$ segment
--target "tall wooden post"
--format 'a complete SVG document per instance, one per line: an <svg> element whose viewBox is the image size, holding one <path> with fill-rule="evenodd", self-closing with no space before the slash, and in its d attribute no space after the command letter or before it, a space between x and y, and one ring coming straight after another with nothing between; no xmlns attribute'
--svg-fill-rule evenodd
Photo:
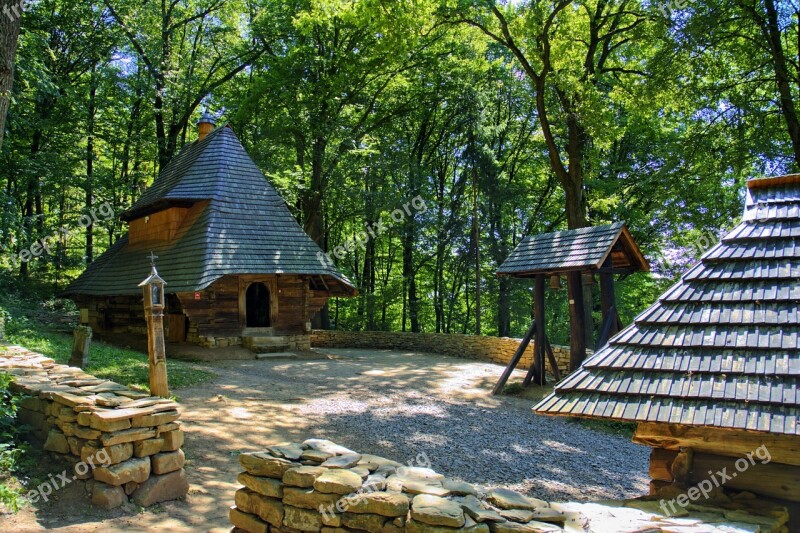
<svg viewBox="0 0 800 533"><path fill-rule="evenodd" d="M78 367L84 369L88 368L89 360L89 353L92 336L93 333L91 327L85 326L77 326L73 332L73 347L70 360L68 361L69 366Z"/></svg>
<svg viewBox="0 0 800 533"><path fill-rule="evenodd" d="M164 287L166 283L158 274L154 262L157 257L151 252L150 256L151 264L151 275L138 286L143 287L144 308L148 329L148 347L150 388L151 396L169 397L169 393L167 377L163 319L164 313Z"/></svg>
<svg viewBox="0 0 800 533"><path fill-rule="evenodd" d="M534 349L534 358L537 374L534 378L534 382L540 385L546 384L545 371L545 346L546 342L545 317L545 283L546 279L544 274L537 274L535 278L534 305L534 317L536 325L536 329Z"/></svg>
<svg viewBox="0 0 800 533"><path fill-rule="evenodd" d="M584 272L581 274L582 282L582 291L584 319L584 344L588 347L594 345L594 324L593 315L594 297L593 299L595 282L593 272Z"/></svg>
<svg viewBox="0 0 800 533"><path fill-rule="evenodd" d="M601 305L603 320L603 326L613 319L609 316L611 312L616 312L616 306L614 282L612 267L613 265L610 257L604 261L600 275ZM610 337L617 333L616 317L614 317L610 332Z"/></svg>

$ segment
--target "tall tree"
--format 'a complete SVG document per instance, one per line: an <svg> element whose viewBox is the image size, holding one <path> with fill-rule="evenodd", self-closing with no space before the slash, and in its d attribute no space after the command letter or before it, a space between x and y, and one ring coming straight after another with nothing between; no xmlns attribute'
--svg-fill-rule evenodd
<svg viewBox="0 0 800 533"><path fill-rule="evenodd" d="M170 160L185 137L190 118L207 96L228 82L259 58L269 47L268 40L247 40L242 38L238 29L238 16L242 3L231 0L166 0L159 2L130 2L103 0L105 6L126 37L133 52L139 56L154 84L153 106L159 166L163 167Z"/></svg>
<svg viewBox="0 0 800 533"><path fill-rule="evenodd" d="M10 103L14 76L14 65L21 24L22 12L22 3L16 0L0 0L0 49L0 148L2 148L4 138L6 118Z"/></svg>
<svg viewBox="0 0 800 533"><path fill-rule="evenodd" d="M784 167L800 171L800 64L798 60L800 49L798 26L800 19L800 4L796 0L780 2L773 0L739 0L728 2L714 0L700 3L689 12L673 12L669 21L682 46L692 51L690 62L697 67L690 75L696 79L702 93L710 95L716 94L726 109L742 109L751 120L761 122L760 139L753 138L749 146L758 150L769 149L768 144L785 145L779 152L766 157L785 159Z"/></svg>

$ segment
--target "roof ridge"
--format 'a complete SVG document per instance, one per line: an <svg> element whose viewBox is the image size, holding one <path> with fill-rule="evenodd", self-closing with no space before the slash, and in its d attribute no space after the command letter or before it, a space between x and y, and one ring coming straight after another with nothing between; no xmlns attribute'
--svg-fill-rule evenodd
<svg viewBox="0 0 800 533"><path fill-rule="evenodd" d="M184 177L191 171L208 148L226 128L232 130L227 124L215 129L202 139L197 139L183 146L179 152L159 172L158 176L137 201L120 215L121 220L129 221L146 214L149 209L165 200L166 196L182 183Z"/></svg>
<svg viewBox="0 0 800 533"><path fill-rule="evenodd" d="M771 187L777 185L796 184L800 184L800 173L793 173L795 174L790 174L775 176L761 177L751 178L747 180L746 185L749 190Z"/></svg>

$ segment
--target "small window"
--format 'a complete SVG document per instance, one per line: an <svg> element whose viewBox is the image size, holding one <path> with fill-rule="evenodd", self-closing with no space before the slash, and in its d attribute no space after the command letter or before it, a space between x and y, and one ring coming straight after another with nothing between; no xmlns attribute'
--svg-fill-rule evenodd
<svg viewBox="0 0 800 533"><path fill-rule="evenodd" d="M270 314L270 294L265 284L261 283L253 283L247 288L246 295L246 323L247 327L271 327Z"/></svg>

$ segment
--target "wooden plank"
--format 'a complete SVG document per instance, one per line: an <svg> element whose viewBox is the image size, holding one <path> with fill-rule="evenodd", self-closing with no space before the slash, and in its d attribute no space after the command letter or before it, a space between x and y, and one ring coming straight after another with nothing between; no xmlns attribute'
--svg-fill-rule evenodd
<svg viewBox="0 0 800 533"><path fill-rule="evenodd" d="M604 323L597 341L596 350L599 350L608 343L608 341L616 329L617 321L616 310L612 306L605 316Z"/></svg>
<svg viewBox="0 0 800 533"><path fill-rule="evenodd" d="M129 226L129 242L132 244L148 241L170 241L175 235L189 209L182 207L173 207L130 221Z"/></svg>
<svg viewBox="0 0 800 533"><path fill-rule="evenodd" d="M611 317L616 307L616 302L614 282L614 275L609 272L601 272L599 276L600 280L600 291L603 328L610 327L604 342L602 334L597 344L598 348L603 346L609 338L618 332L616 320L611 324ZM602 267L611 268L610 259L607 258Z"/></svg>
<svg viewBox="0 0 800 533"><path fill-rule="evenodd" d="M550 363L553 374L556 381L557 382L561 380L560 368L558 367L558 363L555 358L554 353L547 337L545 335L545 347L548 359Z"/></svg>
<svg viewBox="0 0 800 533"><path fill-rule="evenodd" d="M171 342L183 342L185 339L185 331L186 317L182 314L166 314L168 332L168 336L167 340Z"/></svg>
<svg viewBox="0 0 800 533"><path fill-rule="evenodd" d="M675 424L639 423L632 440L636 443L678 451L681 447L693 449L701 453L709 453L733 457L742 457L763 445L768 449L774 462L783 464L800 466L800 436L796 436L712 428L694 427Z"/></svg>
<svg viewBox="0 0 800 533"><path fill-rule="evenodd" d="M678 452L661 448L655 448L651 450L649 466L649 474L651 479L654 480L670 482L674 480L671 470L673 462L677 456Z"/></svg>

